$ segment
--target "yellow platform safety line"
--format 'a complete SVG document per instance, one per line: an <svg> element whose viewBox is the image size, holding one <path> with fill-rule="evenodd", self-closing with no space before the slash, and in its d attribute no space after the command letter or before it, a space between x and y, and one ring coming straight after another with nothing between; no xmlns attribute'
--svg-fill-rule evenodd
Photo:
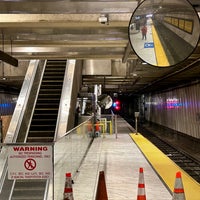
<svg viewBox="0 0 200 200"><path fill-rule="evenodd" d="M184 190L185 192L186 200L200 200L200 184L197 182L192 178L183 170L178 166L176 164L154 145L148 140L140 134L130 134L131 137L143 153L148 161L149 161L155 170L163 180L168 187L171 191L173 193L176 174L176 172L181 171Z"/></svg>
<svg viewBox="0 0 200 200"><path fill-rule="evenodd" d="M157 65L163 67L161 66L165 67L163 66L168 66L170 65L167 57L164 50L159 38L159 37L155 28L153 24L152 27L152 35L154 43L155 54L156 56L157 61Z"/></svg>

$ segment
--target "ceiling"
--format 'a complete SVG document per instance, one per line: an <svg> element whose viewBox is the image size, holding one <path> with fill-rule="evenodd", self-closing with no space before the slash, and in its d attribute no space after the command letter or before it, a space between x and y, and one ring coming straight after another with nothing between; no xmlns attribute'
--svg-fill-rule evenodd
<svg viewBox="0 0 200 200"><path fill-rule="evenodd" d="M1 49L19 60L40 59L62 59L64 58L82 60L109 60L116 65L124 71L119 70L113 74L107 75L83 75L82 82L84 87L89 87L95 84L102 84L104 92L108 93L112 92L131 93L140 93L156 91L184 84L188 82L195 82L199 81L200 75L200 43L194 52L187 60L176 66L167 68L159 68L148 65L144 65L130 47L128 33L128 27L131 16L138 4L139 0L95 0L35 0L1 0L0 5L0 29ZM20 88L24 77L17 77L13 77L6 80L0 80L0 84ZM189 0L196 10L200 12L200 0ZM99 22L100 16L106 16L109 22L103 23Z"/></svg>

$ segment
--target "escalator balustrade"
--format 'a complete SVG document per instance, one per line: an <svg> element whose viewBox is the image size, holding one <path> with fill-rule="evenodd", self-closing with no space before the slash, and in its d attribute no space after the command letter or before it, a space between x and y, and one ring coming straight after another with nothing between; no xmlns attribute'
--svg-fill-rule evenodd
<svg viewBox="0 0 200 200"><path fill-rule="evenodd" d="M59 105L61 96L62 88L66 66L66 60L48 60L45 69L40 88L33 115L30 126L28 134L27 141L25 142L38 142L42 143L45 142L51 142L54 140L54 136L56 127ZM43 200L45 195L46 181L48 180L42 179L37 179L35 180L16 180L15 185L12 196L11 200L26 200L30 199L35 200Z"/></svg>

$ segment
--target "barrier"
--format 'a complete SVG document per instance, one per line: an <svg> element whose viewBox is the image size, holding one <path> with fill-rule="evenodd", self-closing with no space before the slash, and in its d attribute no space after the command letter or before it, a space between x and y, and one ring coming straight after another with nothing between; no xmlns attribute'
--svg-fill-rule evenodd
<svg viewBox="0 0 200 200"><path fill-rule="evenodd" d="M73 196L72 181L71 177L71 173L66 173L65 185L64 192L64 196L63 200L74 200Z"/></svg>
<svg viewBox="0 0 200 200"><path fill-rule="evenodd" d="M137 200L146 200L145 187L144 179L143 168L139 168L139 174L138 189Z"/></svg>
<svg viewBox="0 0 200 200"><path fill-rule="evenodd" d="M176 173L176 176L174 188L173 196L172 200L184 200L186 199L185 196L183 185L182 180L181 173L180 171Z"/></svg>
<svg viewBox="0 0 200 200"><path fill-rule="evenodd" d="M98 187L97 185L96 199L94 200L108 200L107 192L106 187L104 172L105 171L100 171L99 174Z"/></svg>

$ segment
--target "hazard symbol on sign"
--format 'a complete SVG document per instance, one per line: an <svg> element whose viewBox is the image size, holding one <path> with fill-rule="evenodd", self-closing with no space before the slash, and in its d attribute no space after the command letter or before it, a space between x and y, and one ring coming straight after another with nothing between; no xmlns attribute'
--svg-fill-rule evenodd
<svg viewBox="0 0 200 200"><path fill-rule="evenodd" d="M25 159L24 166L27 170L31 170L30 171L35 169L36 167L36 161L33 159L27 159L26 161Z"/></svg>

